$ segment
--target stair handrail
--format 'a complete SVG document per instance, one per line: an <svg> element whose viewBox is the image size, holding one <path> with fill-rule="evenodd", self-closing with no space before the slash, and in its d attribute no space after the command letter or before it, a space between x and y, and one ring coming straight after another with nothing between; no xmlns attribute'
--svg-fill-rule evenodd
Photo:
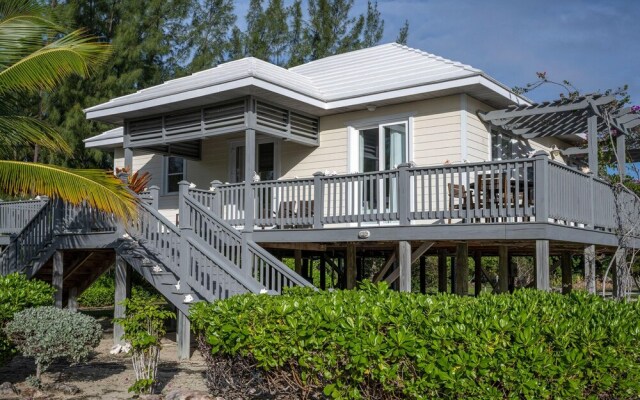
<svg viewBox="0 0 640 400"><path fill-rule="evenodd" d="M267 264L276 271L295 285L307 287L313 287L313 285L299 275L264 249L251 239L246 240L251 255L257 258L257 260L252 260L252 265L262 262ZM242 234L199 202L189 194L185 194L185 203L193 210L205 216L210 219L228 235L233 237L241 243L242 241ZM256 268L252 268L252 271L248 271L253 278L266 285L265 279L258 279L257 273ZM199 240L205 243L205 239L199 235L195 235ZM242 266L235 264L240 268ZM194 233L198 233L197 229Z"/></svg>
<svg viewBox="0 0 640 400"><path fill-rule="evenodd" d="M179 228L172 223L165 217L151 206L141 201L140 206L142 214L139 218L145 218L144 213L147 213L147 217L152 217L164 225L181 241L185 241L191 247L187 250L195 249L222 270L226 274L234 279L252 293L260 293L263 288L254 280L239 271L235 266L231 266L228 260L212 251L210 247L202 243L194 237L183 236ZM167 260L166 256L162 256L164 265L168 268L184 282L197 291L199 283L194 281L189 273L188 266L181 265L179 256L174 260ZM138 232L129 229L128 233L131 237L136 238ZM198 292L207 299L207 293ZM179 244L177 249L172 249L177 254L179 250ZM128 228L134 228L135 222ZM172 268L172 263L178 267ZM148 246L147 242L142 246Z"/></svg>
<svg viewBox="0 0 640 400"><path fill-rule="evenodd" d="M30 259L27 254L35 254L43 248L47 246L54 235L55 227L55 212L58 201L47 200L44 206L38 211L18 234L12 237L10 243L0 254L0 270L3 275L15 272L21 272L20 263L24 264L25 258ZM36 241L41 244L37 247L27 245L19 249L19 243L25 242L26 238L38 228L41 221L44 221L43 229L37 232L40 240ZM27 265L22 265L23 268Z"/></svg>

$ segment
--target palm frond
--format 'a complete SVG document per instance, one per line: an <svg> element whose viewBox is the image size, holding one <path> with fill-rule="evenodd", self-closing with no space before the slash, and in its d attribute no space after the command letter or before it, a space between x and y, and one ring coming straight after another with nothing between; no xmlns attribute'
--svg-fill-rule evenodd
<svg viewBox="0 0 640 400"><path fill-rule="evenodd" d="M36 144L44 148L69 155L72 153L72 149L58 132L44 122L31 117L21 116L12 116L0 115L0 142L10 151L10 147L19 146L26 146Z"/></svg>
<svg viewBox="0 0 640 400"><path fill-rule="evenodd" d="M76 74L86 78L90 71L105 61L110 53L110 46L95 42L95 38L87 35L81 30L76 30L23 58L0 72L0 91L17 91L50 90L70 76Z"/></svg>
<svg viewBox="0 0 640 400"><path fill-rule="evenodd" d="M18 15L8 19L0 20L0 47L2 50L0 53L0 68L4 69L42 47L47 38L54 38L57 33L61 32L61 28L40 16L34 15Z"/></svg>
<svg viewBox="0 0 640 400"><path fill-rule="evenodd" d="M133 193L127 189L125 185L108 171L68 169L56 166L34 163L0 160L0 191L12 196L28 193L35 195L46 195L52 198L58 198L69 203L76 205L86 202L91 206L114 215L123 220L128 220L136 217L137 200Z"/></svg>

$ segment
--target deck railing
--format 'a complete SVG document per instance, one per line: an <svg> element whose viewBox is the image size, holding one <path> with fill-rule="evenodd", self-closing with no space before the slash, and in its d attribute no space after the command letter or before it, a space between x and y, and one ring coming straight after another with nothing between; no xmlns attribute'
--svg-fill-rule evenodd
<svg viewBox="0 0 640 400"><path fill-rule="evenodd" d="M190 194L227 223L236 226L279 229L382 224L466 223L471 224L487 223L548 222L578 227L614 231L620 227L616 217L622 208L626 214L640 211L638 205L620 207L622 203L634 203L627 193L617 194L614 187L602 180L550 160L547 155L541 154L529 159L523 159L423 167L400 165L396 170L328 176L318 172L313 178L252 182L254 217L250 222L245 219L245 184L214 184L211 190L190 189Z"/></svg>
<svg viewBox="0 0 640 400"><path fill-rule="evenodd" d="M49 198L43 197L39 199L23 201L6 201L0 202L0 234L12 234L20 232L28 223L42 208L47 202Z"/></svg>

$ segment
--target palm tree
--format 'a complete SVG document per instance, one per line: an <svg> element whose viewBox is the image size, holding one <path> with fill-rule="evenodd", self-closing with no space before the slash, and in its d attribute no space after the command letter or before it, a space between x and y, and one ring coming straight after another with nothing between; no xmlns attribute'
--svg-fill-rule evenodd
<svg viewBox="0 0 640 400"><path fill-rule="evenodd" d="M0 192L13 196L38 194L60 199L76 205L86 201L89 205L122 218L128 218L135 214L136 204L135 198L122 182L106 171L72 169L44 164L11 160L14 149L23 146L37 146L70 155L72 151L60 135L53 128L33 117L22 115L19 109L19 100L25 96L55 89L58 84L72 75L85 77L106 60L110 52L109 45L100 43L80 29L66 34L63 29L45 16L45 10L33 0L1 0L0 5Z"/></svg>

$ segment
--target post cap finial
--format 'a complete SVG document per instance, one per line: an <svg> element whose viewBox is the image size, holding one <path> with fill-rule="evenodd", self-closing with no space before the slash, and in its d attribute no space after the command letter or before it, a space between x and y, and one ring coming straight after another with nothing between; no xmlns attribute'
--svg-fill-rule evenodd
<svg viewBox="0 0 640 400"><path fill-rule="evenodd" d="M313 174L314 178L316 176L325 176L325 173L322 171L318 171L314 173Z"/></svg>

